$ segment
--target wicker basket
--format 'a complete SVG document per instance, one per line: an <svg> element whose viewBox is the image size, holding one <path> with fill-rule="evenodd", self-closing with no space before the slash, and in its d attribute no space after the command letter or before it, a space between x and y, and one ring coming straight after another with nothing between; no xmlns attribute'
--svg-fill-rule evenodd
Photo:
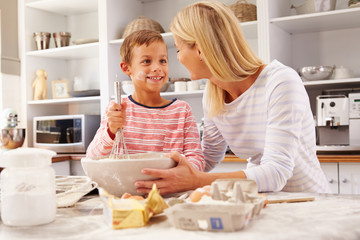
<svg viewBox="0 0 360 240"><path fill-rule="evenodd" d="M144 16L140 16L139 18L134 20L127 25L123 33L122 38L124 38L129 35L133 32L140 30L152 30L157 31L161 33L163 33L165 32L161 25L157 22Z"/></svg>
<svg viewBox="0 0 360 240"><path fill-rule="evenodd" d="M229 6L231 10L235 13L235 15L239 20L241 22L253 21L257 20L257 9L256 5L247 3L247 1L245 0L238 0L236 3Z"/></svg>

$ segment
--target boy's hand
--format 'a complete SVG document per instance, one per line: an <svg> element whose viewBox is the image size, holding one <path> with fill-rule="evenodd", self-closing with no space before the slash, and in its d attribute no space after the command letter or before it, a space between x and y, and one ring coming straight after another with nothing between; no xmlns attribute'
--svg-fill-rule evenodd
<svg viewBox="0 0 360 240"><path fill-rule="evenodd" d="M124 127L126 119L126 116L125 111L127 106L126 102L123 102L121 105L114 102L112 102L112 105L111 105L107 114L108 120L108 128L112 135L115 135L117 129L122 128Z"/></svg>

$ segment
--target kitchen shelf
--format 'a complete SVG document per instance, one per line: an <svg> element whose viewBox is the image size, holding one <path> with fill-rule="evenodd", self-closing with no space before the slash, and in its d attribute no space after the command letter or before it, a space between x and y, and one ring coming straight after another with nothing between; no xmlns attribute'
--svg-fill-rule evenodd
<svg viewBox="0 0 360 240"><path fill-rule="evenodd" d="M255 39L258 37L257 28L258 22L256 21L252 21L248 22L240 23L242 28L242 30L246 38L251 39ZM169 47L173 47L174 45L174 41L173 36L171 32L167 32L161 34L163 37L167 46ZM117 39L109 41L109 44L114 45L120 45L123 43L124 39Z"/></svg>
<svg viewBox="0 0 360 240"><path fill-rule="evenodd" d="M120 59L118 51L124 40L119 36L131 19L136 19L139 15L144 15L157 21L167 30L174 15L183 7L198 0L50 0L18 0L19 14L20 49L22 74L21 79L23 87L21 103L24 108L21 121L29 131L28 146L32 147L32 120L34 116L48 115L58 111L63 114L94 113L102 114L112 96L113 76L117 74L125 78L119 66ZM304 83L312 105L314 105L316 98L323 90L345 88L360 88L360 74L357 61L360 51L358 42L360 25L360 8L351 8L319 13L289 16L294 12L289 7L298 0L274 0L270 1L262 0L248 0L257 6L258 12L258 21L239 22L244 35L253 49L266 65L276 58L284 64L295 69L302 66L313 65L343 65L352 71L357 78L335 80L309 81ZM73 98L32 101L33 97L32 85L36 69L45 68L50 79L65 78L71 80L80 77L91 86L100 90L100 96L94 96ZM32 33L38 31L46 31L50 32L67 31L72 33L72 39L98 38L100 42L95 42L58 48L54 48L52 39L50 43L52 48L44 50L35 50L32 37ZM192 109L196 119L199 123L203 115L201 99L205 90L200 90L192 92L162 92L161 96L168 99L177 98L188 102ZM185 77L189 75L188 71L176 59L173 36L171 32L161 33L169 50L169 68L173 77ZM229 6L231 0L218 0ZM340 8L347 8L344 4L338 6ZM49 89L52 81L47 81ZM98 106L95 110L93 105Z"/></svg>
<svg viewBox="0 0 360 240"><path fill-rule="evenodd" d="M179 97L195 97L202 96L204 92L204 90L196 90L198 91L194 91L174 92L161 92L160 95L164 97L168 96ZM116 97L113 95L112 94L111 99L113 99ZM125 94L124 94L123 96L129 96Z"/></svg>
<svg viewBox="0 0 360 240"><path fill-rule="evenodd" d="M192 91L176 92L161 92L161 96L171 96L180 97L184 96L189 97L193 97L202 96L204 92L204 90L198 90L196 91Z"/></svg>
<svg viewBox="0 0 360 240"><path fill-rule="evenodd" d="M30 51L25 54L29 56L42 57L52 58L65 59L77 59L86 58L99 57L99 44L100 43L96 42L95 43L91 43L78 45L74 45L63 47L57 48L53 48L41 50Z"/></svg>
<svg viewBox="0 0 360 240"><path fill-rule="evenodd" d="M270 19L270 23L276 25L287 32L291 34L328 31L343 29L348 28L360 28L360 21L356 20L360 18L360 8L354 8L352 9L345 9L325 12L284 17Z"/></svg>
<svg viewBox="0 0 360 240"><path fill-rule="evenodd" d="M345 84L349 83L350 84L355 83L359 83L360 85L360 78L351 78L349 79L333 79L327 80L309 81L305 81L303 82L305 86L317 86L330 85L341 84Z"/></svg>
<svg viewBox="0 0 360 240"><path fill-rule="evenodd" d="M67 16L76 15L97 11L98 7L98 0L60 0L62 1L56 0L37 0L39 1L34 1L27 4L25 5L28 7L34 8L35 9L42 10Z"/></svg>
<svg viewBox="0 0 360 240"><path fill-rule="evenodd" d="M89 97L84 97L72 98L56 99L38 100L28 102L29 105L56 105L61 104L80 103L85 103L96 102L100 102L100 96L93 96Z"/></svg>
<svg viewBox="0 0 360 240"><path fill-rule="evenodd" d="M240 23L241 27L245 37L248 39L257 39L258 37L258 21L250 21L248 22L244 22Z"/></svg>
<svg viewBox="0 0 360 240"><path fill-rule="evenodd" d="M171 32L167 32L165 33L161 33L161 34L163 37L166 44L166 45L171 47L174 46L174 40ZM121 45L123 43L124 39L117 39L109 41L109 44L114 45Z"/></svg>

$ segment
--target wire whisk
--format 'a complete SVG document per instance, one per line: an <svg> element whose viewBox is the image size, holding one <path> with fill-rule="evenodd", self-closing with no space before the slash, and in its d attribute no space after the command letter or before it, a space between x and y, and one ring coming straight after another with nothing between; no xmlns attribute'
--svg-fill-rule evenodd
<svg viewBox="0 0 360 240"><path fill-rule="evenodd" d="M114 143L109 158L112 159L129 159L129 156L124 137L123 130L122 128L118 128L116 133L115 136ZM121 82L116 80L114 83L114 87L115 99L116 103L121 104Z"/></svg>

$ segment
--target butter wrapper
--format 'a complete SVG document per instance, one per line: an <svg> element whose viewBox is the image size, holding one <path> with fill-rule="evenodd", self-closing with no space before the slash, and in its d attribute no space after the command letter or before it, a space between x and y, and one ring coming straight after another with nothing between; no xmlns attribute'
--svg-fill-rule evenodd
<svg viewBox="0 0 360 240"><path fill-rule="evenodd" d="M169 207L168 205L162 197L159 192L156 185L154 184L151 191L146 199L146 205L149 209L153 215L155 215L163 212L163 210Z"/></svg>
<svg viewBox="0 0 360 240"><path fill-rule="evenodd" d="M100 197L104 203L103 214L106 222L114 229L132 228L145 226L152 216L159 213L163 212L163 210L169 206L166 203L159 193L156 185L154 185L146 200L125 199L121 199L109 194L103 189L99 188Z"/></svg>

